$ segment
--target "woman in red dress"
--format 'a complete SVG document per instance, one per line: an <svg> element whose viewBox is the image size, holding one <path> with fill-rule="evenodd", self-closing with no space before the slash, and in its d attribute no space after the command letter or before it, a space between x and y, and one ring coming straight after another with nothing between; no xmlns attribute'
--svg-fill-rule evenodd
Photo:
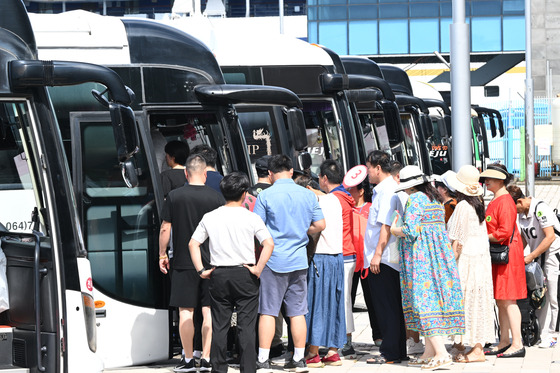
<svg viewBox="0 0 560 373"><path fill-rule="evenodd" d="M509 246L509 264L492 264L492 271L494 290L494 295L498 308L498 315L500 327L500 340L497 346L485 354L496 355L498 357L525 357L525 349L522 342L521 333L521 314L516 300L527 298L527 292L522 241L516 223L517 213L515 203L505 188L513 178L512 174L508 174L506 166L496 163L488 166L479 177L485 182L486 186L494 195L486 210L486 219L489 241ZM510 330L512 338L510 343Z"/></svg>

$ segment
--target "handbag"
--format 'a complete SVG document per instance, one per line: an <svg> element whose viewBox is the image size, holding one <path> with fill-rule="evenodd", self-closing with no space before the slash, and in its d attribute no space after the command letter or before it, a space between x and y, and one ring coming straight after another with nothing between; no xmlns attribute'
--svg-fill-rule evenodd
<svg viewBox="0 0 560 373"><path fill-rule="evenodd" d="M509 245L503 245L496 243L490 243L490 255L492 264L509 264ZM515 231L515 221L512 234L509 244L512 243Z"/></svg>

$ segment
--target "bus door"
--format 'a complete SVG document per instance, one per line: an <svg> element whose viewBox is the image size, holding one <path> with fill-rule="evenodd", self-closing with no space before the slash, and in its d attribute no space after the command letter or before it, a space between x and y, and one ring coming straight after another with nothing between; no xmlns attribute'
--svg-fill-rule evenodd
<svg viewBox="0 0 560 373"><path fill-rule="evenodd" d="M188 110L184 108L163 108L147 107L145 108L154 155L156 156L159 172L170 168L165 161L164 147L167 142L174 140L185 142L191 150L197 145L206 144L216 150L218 154L216 170L224 175L238 169L245 172L247 167L235 159L239 158L244 159L244 157L236 157L230 144L232 140L227 131L225 131L217 113L210 111Z"/></svg>
<svg viewBox="0 0 560 373"><path fill-rule="evenodd" d="M0 325L6 326L0 335L0 369L13 369L14 372L46 370L53 373L60 365L61 354L60 345L63 335L59 321L65 318L64 299L58 298L60 288L59 267L55 264L58 256L53 253L59 249L59 243L51 237L45 228L50 220L45 214L35 215L36 221L31 220L34 210L45 212L46 204L44 200L53 192L45 189L40 177L41 172L40 168L42 151L38 150L39 145L33 134L37 129L33 127L34 116L29 101L22 99L0 99L0 106L0 224L1 250L7 258L7 266L6 271L10 308L0 313ZM77 334L80 328L76 327Z"/></svg>
<svg viewBox="0 0 560 373"><path fill-rule="evenodd" d="M83 226L84 238L92 271L93 283L95 290L98 344L98 354L105 364L105 368L139 364L169 357L169 322L164 277L159 268L159 230L160 220L156 206L155 181L148 162L145 131L140 131L142 139L135 166L138 176L138 187L129 189L123 180L120 168L115 156L115 144L109 115L101 112L74 113L70 115L72 147L73 179L79 213ZM141 128L146 128L141 116L136 115Z"/></svg>
<svg viewBox="0 0 560 373"><path fill-rule="evenodd" d="M335 113L332 100L303 100L303 112L305 120L308 144L312 162L311 167L311 172L314 177L318 176L321 163L327 159L333 159L339 162L345 170L347 166L345 159L345 154L346 150L343 144L343 136L341 130L341 125Z"/></svg>

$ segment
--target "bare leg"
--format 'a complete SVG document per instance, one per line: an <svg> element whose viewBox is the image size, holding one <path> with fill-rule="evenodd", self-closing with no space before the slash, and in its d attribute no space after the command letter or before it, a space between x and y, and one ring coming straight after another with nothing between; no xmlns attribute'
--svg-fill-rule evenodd
<svg viewBox="0 0 560 373"><path fill-rule="evenodd" d="M275 331L276 321L274 316L266 315L261 315L259 319L259 348L266 349L270 349L271 345L274 335Z"/></svg>
<svg viewBox="0 0 560 373"><path fill-rule="evenodd" d="M304 315L298 316L290 317L290 321L293 341L294 341L294 348L305 348L306 339L307 335L307 327L305 317Z"/></svg>
<svg viewBox="0 0 560 373"><path fill-rule="evenodd" d="M430 337L426 337L426 341L429 341L429 343L433 349L435 353L432 357L437 360L442 360L448 357L448 353L445 347L445 344L442 336L434 336ZM426 348L427 350L428 343L426 343Z"/></svg>
<svg viewBox="0 0 560 373"><path fill-rule="evenodd" d="M317 355L318 355L319 351L319 346L309 345L309 347L308 352L306 356L306 360L311 358Z"/></svg>
<svg viewBox="0 0 560 373"><path fill-rule="evenodd" d="M521 335L521 315L520 310L515 300L503 300L504 307L509 324L509 330L511 330L511 334L512 338L511 347L503 353L512 353L517 351L523 348L523 345Z"/></svg>
<svg viewBox="0 0 560 373"><path fill-rule="evenodd" d="M495 300L498 307L498 316L500 327L500 340L497 347L499 349L503 348L510 345L510 321L507 312L507 308L508 300Z"/></svg>
<svg viewBox="0 0 560 373"><path fill-rule="evenodd" d="M185 358L192 359L193 357L193 345L194 331L193 314L194 308L179 308L179 332L181 340L182 345L185 353Z"/></svg>
<svg viewBox="0 0 560 373"><path fill-rule="evenodd" d="M425 348L424 352L421 356L420 358L423 359L429 359L435 356L436 352L431 339L429 338L425 338Z"/></svg>
<svg viewBox="0 0 560 373"><path fill-rule="evenodd" d="M205 358L207 361L210 357L210 353L212 336L212 326L211 311L210 307L206 306L202 308L203 321L202 328L202 343L203 349L201 358Z"/></svg>

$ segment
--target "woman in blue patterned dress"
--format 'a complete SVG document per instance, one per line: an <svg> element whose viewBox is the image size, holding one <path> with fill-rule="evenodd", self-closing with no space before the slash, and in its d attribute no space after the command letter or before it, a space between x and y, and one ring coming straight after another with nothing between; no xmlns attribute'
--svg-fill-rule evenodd
<svg viewBox="0 0 560 373"><path fill-rule="evenodd" d="M465 326L462 293L455 259L446 230L444 209L438 199L439 195L428 179L417 166L407 166L400 171L401 183L396 190L403 190L409 194L402 226L397 228L396 218L391 228L391 233L399 237L401 289L404 315L407 329L417 331L426 338L426 346L424 354L416 360L412 360L408 365L422 365L422 370L433 370L451 365L453 360L445 348L444 337L450 335L462 335L465 331Z"/></svg>

